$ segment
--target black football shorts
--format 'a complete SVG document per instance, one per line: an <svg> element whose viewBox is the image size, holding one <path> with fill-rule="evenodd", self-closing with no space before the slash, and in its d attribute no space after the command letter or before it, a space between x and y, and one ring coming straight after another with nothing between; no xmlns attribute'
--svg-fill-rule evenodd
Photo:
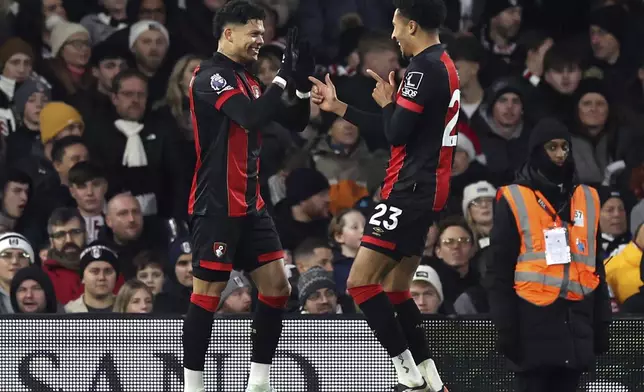
<svg viewBox="0 0 644 392"><path fill-rule="evenodd" d="M285 255L273 220L265 209L264 209L253 214L241 217L235 217L210 215L206 216L192 215L190 222L190 230L193 249L193 275L197 278L210 282L227 281L232 269L249 272L267 263L282 259Z"/></svg>
<svg viewBox="0 0 644 392"><path fill-rule="evenodd" d="M421 256L425 246L426 238L429 228L433 224L436 214L429 205L425 208L421 208L417 204L406 202L405 199L390 197L389 199L380 201L374 208L372 215L368 218L361 244L364 247L385 255L398 262L404 257Z"/></svg>

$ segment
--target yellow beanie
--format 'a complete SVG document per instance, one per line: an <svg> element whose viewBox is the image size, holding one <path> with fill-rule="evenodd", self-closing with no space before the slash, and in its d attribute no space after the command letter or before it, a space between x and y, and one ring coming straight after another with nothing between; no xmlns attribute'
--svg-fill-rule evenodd
<svg viewBox="0 0 644 392"><path fill-rule="evenodd" d="M40 130L42 143L45 144L52 139L66 127L71 124L78 123L84 124L81 114L73 107L62 102L50 102L41 110L40 117Z"/></svg>

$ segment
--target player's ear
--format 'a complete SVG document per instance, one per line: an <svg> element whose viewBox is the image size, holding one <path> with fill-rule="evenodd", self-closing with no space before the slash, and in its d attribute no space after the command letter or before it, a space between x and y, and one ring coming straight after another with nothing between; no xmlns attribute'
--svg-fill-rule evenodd
<svg viewBox="0 0 644 392"><path fill-rule="evenodd" d="M227 41L232 42L232 34L233 32L231 28L230 27L226 27L228 28L225 28L222 35Z"/></svg>
<svg viewBox="0 0 644 392"><path fill-rule="evenodd" d="M417 32L418 28L418 23L413 20L410 20L408 23L408 30L410 35L414 35Z"/></svg>

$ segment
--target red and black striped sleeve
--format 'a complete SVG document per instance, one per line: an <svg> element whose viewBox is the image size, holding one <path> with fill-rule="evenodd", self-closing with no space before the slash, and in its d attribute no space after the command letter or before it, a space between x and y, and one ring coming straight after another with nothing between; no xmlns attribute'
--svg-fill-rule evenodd
<svg viewBox="0 0 644 392"><path fill-rule="evenodd" d="M268 88L260 98L251 101L243 92L238 85L237 77L232 69L218 69L211 72L201 72L197 74L193 83L193 94L195 98L205 100L229 117L233 122L250 131L258 130L259 127L274 119L281 103L281 95L283 90L279 85L273 84Z"/></svg>

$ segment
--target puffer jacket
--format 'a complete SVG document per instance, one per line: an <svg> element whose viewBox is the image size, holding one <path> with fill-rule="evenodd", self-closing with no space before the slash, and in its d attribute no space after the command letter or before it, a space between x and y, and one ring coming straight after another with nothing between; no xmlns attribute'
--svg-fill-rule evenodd
<svg viewBox="0 0 644 392"><path fill-rule="evenodd" d="M622 304L630 297L639 292L640 288L644 286L642 264L643 252L634 242L630 242L622 251L615 255L606 259L604 262L606 273L606 279L610 287L618 302Z"/></svg>

